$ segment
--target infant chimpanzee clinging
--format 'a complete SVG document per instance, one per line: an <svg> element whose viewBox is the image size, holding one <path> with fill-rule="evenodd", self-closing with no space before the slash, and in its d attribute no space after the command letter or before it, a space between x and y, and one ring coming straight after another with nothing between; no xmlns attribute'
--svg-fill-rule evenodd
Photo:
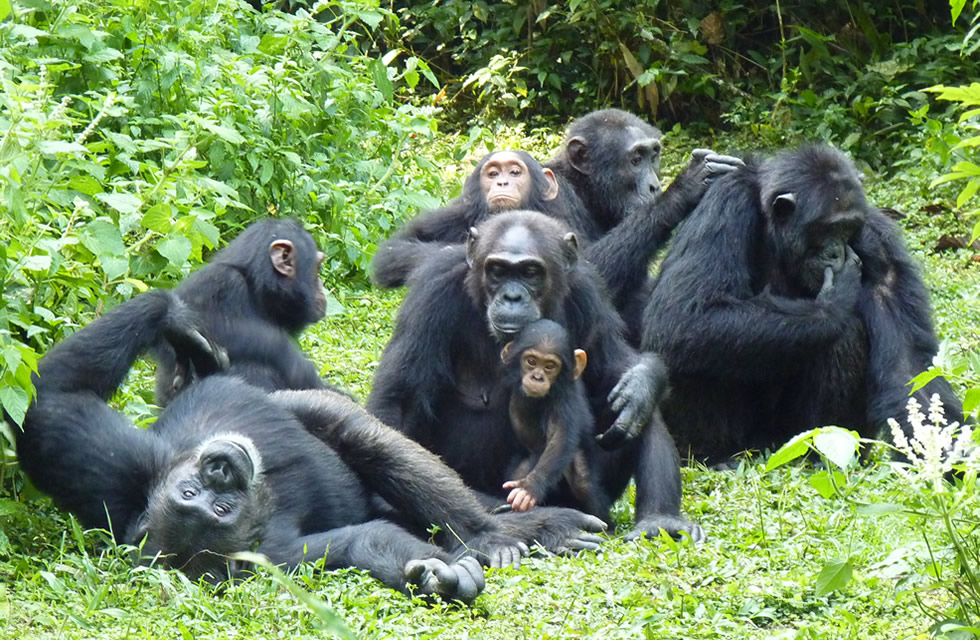
<svg viewBox="0 0 980 640"><path fill-rule="evenodd" d="M575 499L589 512L602 518L607 518L608 504L591 468L589 452L595 449L590 435L593 431L593 417L581 378L587 362L586 352L572 347L568 334L562 326L544 318L527 325L501 352L508 386L511 390L509 409L511 423L519 442L530 454L517 465L512 474L516 479L503 483L503 488L511 490L506 500L514 511L527 511L546 498L564 476Z"/></svg>

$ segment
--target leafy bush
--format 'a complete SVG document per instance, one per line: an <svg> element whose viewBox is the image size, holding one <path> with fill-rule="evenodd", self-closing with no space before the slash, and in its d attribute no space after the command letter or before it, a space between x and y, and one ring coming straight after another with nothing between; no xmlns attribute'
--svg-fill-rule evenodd
<svg viewBox="0 0 980 640"><path fill-rule="evenodd" d="M371 43L374 31L395 18L375 3L328 1L294 15L271 12L259 14L240 1L171 3L153 0L57 3L40 0L13 7L0 2L0 105L0 228L8 241L0 249L4 302L0 317L3 387L0 404L19 423L31 393L29 377L36 364L36 351L81 325L105 298L123 299L152 285L179 278L220 244L222 236L265 214L297 216L316 225L333 275L360 278L376 242L401 207L429 204L433 165L412 153L412 146L434 134L430 111L405 100L424 76L436 81L424 62L395 48L380 56ZM416 178L391 179L406 164Z"/></svg>

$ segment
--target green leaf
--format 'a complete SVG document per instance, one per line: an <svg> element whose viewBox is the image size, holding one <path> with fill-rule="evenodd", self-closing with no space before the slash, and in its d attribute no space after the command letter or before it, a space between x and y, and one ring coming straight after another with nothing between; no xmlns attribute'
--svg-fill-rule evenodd
<svg viewBox="0 0 980 640"><path fill-rule="evenodd" d="M853 432L837 427L826 427L819 429L813 440L814 448L839 468L844 469L848 468L855 460L859 445L859 439Z"/></svg>
<svg viewBox="0 0 980 640"><path fill-rule="evenodd" d="M387 102L391 102L394 97L394 86L388 76L387 68L381 60L377 59L370 62L370 70L376 86L382 94Z"/></svg>
<svg viewBox="0 0 980 640"><path fill-rule="evenodd" d="M87 149L83 145L72 142L52 140L38 142L38 147L42 154L47 155L54 155L60 153L79 155L86 153Z"/></svg>
<svg viewBox="0 0 980 640"><path fill-rule="evenodd" d="M137 196L126 193L98 193L95 197L114 209L125 214L132 214L137 213L142 205L142 201Z"/></svg>
<svg viewBox="0 0 980 640"><path fill-rule="evenodd" d="M5 498L0 498L0 517L5 517L17 513L23 512L25 508L23 504L17 501Z"/></svg>
<svg viewBox="0 0 980 640"><path fill-rule="evenodd" d="M372 29L375 29L380 24L384 17L383 13L364 11L357 11L356 14L359 19Z"/></svg>
<svg viewBox="0 0 980 640"><path fill-rule="evenodd" d="M245 142L245 138L236 130L233 128L220 125L207 120L202 120L201 123L204 128L217 135L222 139L232 144L240 144Z"/></svg>
<svg viewBox="0 0 980 640"><path fill-rule="evenodd" d="M93 53L81 57L84 61L96 64L103 64L123 57L123 53L113 48L107 47Z"/></svg>
<svg viewBox="0 0 980 640"><path fill-rule="evenodd" d="M855 511L858 515L867 516L874 516L890 514L900 512L904 509L901 505L892 503L870 503L872 504L861 505L857 506Z"/></svg>
<svg viewBox="0 0 980 640"><path fill-rule="evenodd" d="M971 388L966 391L963 401L963 410L964 414L972 414L980 404L980 388Z"/></svg>
<svg viewBox="0 0 980 640"><path fill-rule="evenodd" d="M811 437L814 431L808 431L795 436L772 455L768 460L766 464L766 472L769 472L794 460L805 455L809 450L808 441Z"/></svg>
<svg viewBox="0 0 980 640"><path fill-rule="evenodd" d="M104 191L99 181L89 175L79 174L71 176L68 182L68 188L77 191L86 195L93 196Z"/></svg>
<svg viewBox="0 0 980 640"><path fill-rule="evenodd" d="M325 316L331 316L342 315L346 313L346 309L340 301L330 294L325 294L326 300L326 309Z"/></svg>
<svg viewBox="0 0 980 640"><path fill-rule="evenodd" d="M850 562L846 560L836 559L827 562L824 566L817 578L815 588L815 596L822 597L841 589L849 583L852 577L853 572L853 568Z"/></svg>
<svg viewBox="0 0 980 640"><path fill-rule="evenodd" d="M144 215L141 220L141 224L148 229L164 235L170 231L172 227L172 221L171 219L172 209L170 205L165 203L158 203L150 208Z"/></svg>
<svg viewBox="0 0 980 640"><path fill-rule="evenodd" d="M10 15L11 11L11 6L9 0L0 0L0 21L4 20Z"/></svg>
<svg viewBox="0 0 980 640"><path fill-rule="evenodd" d="M158 253L167 259L170 264L176 267L182 266L187 260L190 255L192 248L192 244L190 240L181 236L169 236L156 245L156 249Z"/></svg>
<svg viewBox="0 0 980 640"><path fill-rule="evenodd" d="M970 180L957 197L956 204L957 208L962 208L977 192L980 187L980 179L974 178Z"/></svg>
<svg viewBox="0 0 980 640"><path fill-rule="evenodd" d="M104 220L95 220L86 225L82 238L83 245L96 255L101 256L105 255L120 256L125 253L125 248L120 231L112 224Z"/></svg>
<svg viewBox="0 0 980 640"><path fill-rule="evenodd" d="M22 425L29 405L29 396L26 390L18 386L4 385L0 390L0 404L17 426Z"/></svg>
<svg viewBox="0 0 980 640"><path fill-rule="evenodd" d="M111 281L117 280L127 273L129 268L129 260L124 256L109 255L108 254L99 256L99 260L103 271L106 275L107 279Z"/></svg>
<svg viewBox="0 0 980 640"><path fill-rule="evenodd" d="M286 47L288 40L286 36L274 34L265 34L262 38L258 46L259 51L271 56L276 56L282 54Z"/></svg>
<svg viewBox="0 0 980 640"><path fill-rule="evenodd" d="M912 389L911 387L911 392L917 391L925 386L934 379L942 375L942 371L937 367L933 367L914 377L911 381Z"/></svg>
<svg viewBox="0 0 980 640"><path fill-rule="evenodd" d="M846 482L846 477L841 473L836 471L832 473L827 471L820 471L810 476L809 483L823 498L828 499L836 495L838 491L837 487L845 486Z"/></svg>

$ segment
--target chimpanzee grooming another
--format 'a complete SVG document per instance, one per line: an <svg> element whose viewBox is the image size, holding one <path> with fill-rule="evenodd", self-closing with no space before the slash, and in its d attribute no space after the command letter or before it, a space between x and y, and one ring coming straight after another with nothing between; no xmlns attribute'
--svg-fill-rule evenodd
<svg viewBox="0 0 980 640"><path fill-rule="evenodd" d="M606 519L611 502L599 486L590 462L595 444L592 437L593 420L584 385L580 379L587 365L586 351L573 349L567 333L562 326L550 320L540 319L525 326L512 342L506 344L501 354L508 386L511 391L509 410L511 424L518 441L530 455L520 461L510 476L516 478L503 484L503 489L511 489L506 501L517 511L526 511L545 501L547 494L555 489L563 475L577 504L583 505L583 510Z"/></svg>
<svg viewBox="0 0 980 640"><path fill-rule="evenodd" d="M882 212L867 204L858 173L846 155L826 146L808 146L764 160L752 158L746 167L716 182L679 231L657 278L646 313L643 346L663 354L669 366L672 392L664 405L664 413L682 449L698 458L722 464L739 451L777 446L803 430L830 424L854 429L866 436L875 435L889 417L905 419L909 379L928 368L937 349L927 293L902 242L897 226ZM941 394L949 420L961 420L961 406L945 379L935 379L917 395Z"/></svg>
<svg viewBox="0 0 980 640"><path fill-rule="evenodd" d="M297 221L288 219L267 219L252 224L177 288L176 293L201 319L205 331L229 356L231 371L252 384L267 390L333 388L323 382L316 368L295 343L295 337L305 328L324 317L326 301L319 275L323 257L310 234ZM152 350L158 363L156 393L158 403L165 406L181 388L190 382L195 373L174 358L174 352L165 341Z"/></svg>
<svg viewBox="0 0 980 640"><path fill-rule="evenodd" d="M666 371L656 354L638 354L625 342L623 325L589 264L577 260L577 239L560 223L537 212L520 211L495 214L471 231L467 245L451 247L432 254L412 275L409 291L400 309L394 333L377 369L367 408L377 417L437 453L474 488L486 494L487 504L500 504L496 498L512 460L522 453L509 421L510 390L502 373L501 348L528 324L544 317L565 326L573 344L589 353L589 365L583 377L600 445L613 451L597 452L596 469L600 485L608 496L619 496L633 475L637 486L635 533L667 531L675 535L684 530L700 540L701 528L679 516L681 489L678 454L656 408L665 388ZM576 504L572 495L556 496L554 503Z"/></svg>
<svg viewBox="0 0 980 640"><path fill-rule="evenodd" d="M561 193L573 191L585 206L586 217L572 220L569 224L584 240L583 254L607 284L615 305L626 322L631 343L638 344L644 309L650 284L648 273L651 259L669 238L672 231L696 206L711 182L743 165L742 160L705 149L693 150L689 164L663 193L660 175L662 132L631 113L616 109L606 109L593 112L573 122L568 128L563 146L556 156L544 165L555 172Z"/></svg>
<svg viewBox="0 0 980 640"><path fill-rule="evenodd" d="M120 542L142 546L142 554L190 574L216 580L242 569L226 554L254 549L287 566L326 556L326 566L363 568L394 589L470 601L483 589L483 571L476 557L462 557L460 543L490 565L517 562L530 540L543 540L556 551L569 546L596 546L596 538L579 528L599 529L598 519L565 508L544 513L489 515L456 475L429 452L380 423L347 398L327 390L289 391L269 394L236 376L215 372L222 366L215 344L201 334L194 314L173 292L152 291L128 301L54 347L39 363L36 403L29 409L17 443L19 461L34 484L76 515L84 526L110 529ZM124 379L136 357L163 339L203 377L178 394L149 429L138 429L106 403ZM446 530L445 549L425 541L424 528L433 522Z"/></svg>
<svg viewBox="0 0 980 640"><path fill-rule="evenodd" d="M372 261L373 280L378 286L390 288L403 286L410 271L433 252L447 245L465 242L469 229L495 213L508 210L525 209L540 211L561 219L567 219L571 215L581 217L582 204L572 190L560 191L554 173L544 167L527 152L515 150L492 152L483 158L465 181L462 194L441 208L426 212L409 221L391 238L380 245Z"/></svg>

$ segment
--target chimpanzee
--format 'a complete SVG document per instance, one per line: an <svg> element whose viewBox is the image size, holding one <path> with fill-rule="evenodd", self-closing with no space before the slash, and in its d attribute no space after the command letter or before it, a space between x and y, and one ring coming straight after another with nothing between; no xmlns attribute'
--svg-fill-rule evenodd
<svg viewBox="0 0 980 640"><path fill-rule="evenodd" d="M451 470L428 451L379 423L346 397L324 389L270 393L223 372L215 343L204 336L193 312L171 291L150 291L124 303L53 348L39 363L36 401L27 414L17 444L19 461L35 485L77 516L84 526L108 529L122 542L141 546L143 558L157 559L194 577L217 579L244 569L226 557L230 553L253 549L287 566L326 556L326 566L363 568L394 589L471 601L484 586L480 561L460 554L463 545L489 564L512 564L540 534L553 549L596 545L596 537L579 529L599 530L601 521L569 509L491 517ZM181 359L188 359L202 378L181 391L149 429L138 429L106 403L121 384L136 358L160 340L166 340ZM425 541L424 527L434 522L447 532L442 548Z"/></svg>
<svg viewBox="0 0 980 640"><path fill-rule="evenodd" d="M564 477L575 500L585 511L606 519L611 502L598 484L591 462L595 444L592 438L593 420L584 385L580 379L588 361L585 350L574 349L564 328L553 320L541 319L526 325L514 339L505 345L501 355L510 392L509 413L512 428L526 454L509 475L515 479L504 483L502 488L511 490L506 501L517 511L526 511L543 502L548 494L556 488L560 479Z"/></svg>
<svg viewBox="0 0 980 640"><path fill-rule="evenodd" d="M721 155L706 149L693 150L689 164L663 193L660 175L662 132L633 114L617 109L603 109L588 114L569 125L562 148L545 166L555 172L561 192L573 191L585 206L586 217L570 221L570 225L584 240L583 254L607 284L615 305L626 322L631 343L638 344L642 317L650 285L648 272L651 259L669 238L672 231L696 206L711 182L743 165L740 158Z"/></svg>
<svg viewBox="0 0 980 640"><path fill-rule="evenodd" d="M510 391L501 372L500 349L528 324L544 317L565 326L572 343L588 352L590 361L583 377L600 445L613 451L599 452L596 463L600 486L610 496L620 495L633 475L637 486L637 533L665 530L675 535L684 530L699 540L703 531L679 515L681 490L678 453L656 410L665 388L666 371L655 353L639 354L625 342L623 324L589 265L577 259L577 241L564 225L538 212L519 211L496 214L472 230L466 246L449 247L432 255L411 274L410 289L399 312L393 337L386 347L375 376L367 408L382 420L440 455L472 487L484 493L488 503L495 504L511 460L522 452L509 421ZM555 503L575 504L573 496L556 496Z"/></svg>
<svg viewBox="0 0 980 640"><path fill-rule="evenodd" d="M296 345L295 338L303 329L324 317L326 300L319 274L324 255L317 247L312 237L295 219L266 219L252 224L177 288L177 296L200 317L206 332L227 352L232 371L250 383L267 390L335 388L323 382L315 366ZM173 349L163 341L152 350L158 363L156 387L157 403L164 405L195 376L184 363L176 361Z"/></svg>
<svg viewBox="0 0 980 640"><path fill-rule="evenodd" d="M507 150L490 153L483 158L465 181L462 194L443 207L424 213L409 221L391 238L380 245L372 261L372 279L378 286L391 288L403 286L408 275L426 256L446 245L462 243L466 240L468 230L493 214L501 211L523 209L541 211L560 219L583 218L582 205L573 190L560 191L554 173L544 167L527 152L516 150Z"/></svg>
<svg viewBox="0 0 980 640"><path fill-rule="evenodd" d="M827 146L807 146L766 159L751 159L746 167L716 182L680 229L655 283L646 313L642 346L661 352L669 365L672 392L664 406L665 415L681 447L697 457L722 464L739 451L777 446L803 430L829 424L852 428L867 436L875 435L889 417L904 418L909 379L929 366L937 349L927 293L891 219L866 202L859 174L847 156ZM920 394L940 393L950 420L961 419L961 406L945 379L935 379Z"/></svg>

